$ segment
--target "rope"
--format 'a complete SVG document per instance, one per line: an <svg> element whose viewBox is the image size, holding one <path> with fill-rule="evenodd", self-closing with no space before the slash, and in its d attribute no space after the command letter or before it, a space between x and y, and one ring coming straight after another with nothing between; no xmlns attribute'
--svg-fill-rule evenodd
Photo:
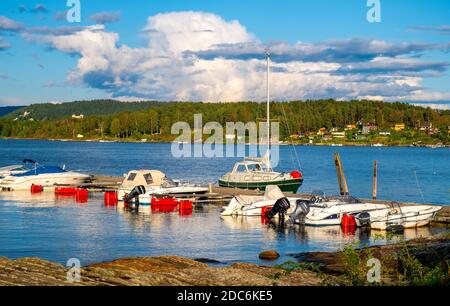
<svg viewBox="0 0 450 306"><path fill-rule="evenodd" d="M424 195L420 186L419 181L417 176L417 172L418 171L414 170L414 174L416 181L417 186L418 188L423 201L424 204L425 202L425 200Z"/></svg>
<svg viewBox="0 0 450 306"><path fill-rule="evenodd" d="M300 170L302 170L302 167L295 147L293 144L292 140L290 140L290 147L289 145L291 152L291 157L293 161L293 162L295 166L295 162L292 155L292 150L294 151L296 160ZM292 135L289 123L287 119L286 113L285 110L283 103L281 103L283 114L285 120L289 135Z"/></svg>

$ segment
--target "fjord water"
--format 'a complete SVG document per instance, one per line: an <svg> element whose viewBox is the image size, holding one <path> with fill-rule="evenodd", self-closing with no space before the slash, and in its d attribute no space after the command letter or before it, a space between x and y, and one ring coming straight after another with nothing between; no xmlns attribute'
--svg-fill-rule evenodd
<svg viewBox="0 0 450 306"><path fill-rule="evenodd" d="M290 254L312 251L338 249L351 242L362 244L386 243L378 238L377 232L365 233L343 233L339 227L311 228L298 227L286 229L276 228L263 224L259 218L220 218L220 207L212 206L196 207L192 214L184 215L177 211L170 213L152 212L150 208L145 208L137 214L128 212L120 207L103 207L102 195L92 195L88 204L78 204L71 198L57 198L51 193L32 195L28 192L0 193L0 255L12 258L36 256L64 263L70 258L79 258L83 265L130 256L178 255L193 258L211 258L226 262L241 261L258 262L257 253L266 249L276 249L283 255L280 261L288 259ZM324 190L328 194L337 194L337 182L333 160L333 152L340 152L351 193L358 197L367 198L371 196L373 160L379 160L379 194L381 199L450 205L450 149L346 147L295 147L301 165L298 165L292 146L281 146L280 151L280 165L276 170L289 171L300 168L304 174L305 182L300 191ZM221 175L230 170L238 158L188 158L176 159L171 155L171 144L67 142L9 140L0 140L0 167L20 163L23 158L33 159L43 164L56 165L65 165L68 169L91 173L120 176L131 169L160 169L171 177L197 183L216 182ZM399 239L431 235L444 229L426 227L421 229L406 231Z"/></svg>

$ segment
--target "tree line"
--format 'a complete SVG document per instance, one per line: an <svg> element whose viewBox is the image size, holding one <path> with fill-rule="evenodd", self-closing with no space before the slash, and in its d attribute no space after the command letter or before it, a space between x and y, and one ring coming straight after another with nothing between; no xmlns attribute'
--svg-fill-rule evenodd
<svg viewBox="0 0 450 306"><path fill-rule="evenodd" d="M30 111L33 120L29 117L17 119L12 116L0 119L0 137L35 138L75 138L80 134L87 138L116 138L120 139L131 138L139 139L149 137L170 139L171 133L171 128L174 123L182 121L189 123L193 128L194 114L203 114L203 123L210 122L218 122L224 126L228 122L257 122L265 120L266 114L266 107L265 103L247 102L234 103L158 102L144 102L148 104L132 104L139 110L126 111L110 114L114 110L114 105L119 108L117 101L97 101L89 104L100 108L91 111L92 115L80 108L77 114L85 114L84 119L75 119L66 115L72 112L65 111L66 117L57 119L47 119L57 116L49 114L55 110L48 104L44 106L47 112L44 119L35 118ZM404 123L407 128L414 128L425 122L432 122L434 126L446 130L450 123L450 111L440 111L404 103L388 103L373 101L351 101L343 102L331 100L320 100L316 101L304 101L280 102L271 104L271 118L280 122L281 138L300 132L304 133L317 130L323 127L329 129L334 128L342 128L350 124L354 124L361 120L372 123L376 123L380 129L388 129L399 123ZM58 110L63 109L64 104L56 106Z"/></svg>

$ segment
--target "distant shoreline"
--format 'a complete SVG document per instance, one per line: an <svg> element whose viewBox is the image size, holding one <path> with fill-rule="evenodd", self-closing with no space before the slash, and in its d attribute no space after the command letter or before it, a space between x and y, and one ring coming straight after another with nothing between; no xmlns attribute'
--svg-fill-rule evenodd
<svg viewBox="0 0 450 306"><path fill-rule="evenodd" d="M416 148L428 148L432 149L443 148L450 148L450 145L415 145L407 143L408 144L380 144L376 143L372 144L348 143L341 144L339 143L315 143L311 144L307 143L280 143L279 146L295 146L310 147L308 146L317 147L380 147L378 148L398 147L409 148L407 147ZM95 143L131 143L154 144L172 144L172 141L154 141L150 140L144 141L140 140L126 139L121 140L119 139L60 139L38 138L28 138L6 137L0 137L0 140L15 140L38 141L61 142ZM256 144L248 144L247 142L246 146ZM219 143L224 145L227 143Z"/></svg>

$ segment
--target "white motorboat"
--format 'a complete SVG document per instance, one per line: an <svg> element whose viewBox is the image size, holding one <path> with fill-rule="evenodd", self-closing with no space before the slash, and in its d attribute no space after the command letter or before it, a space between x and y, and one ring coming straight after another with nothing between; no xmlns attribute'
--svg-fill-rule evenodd
<svg viewBox="0 0 450 306"><path fill-rule="evenodd" d="M32 167L28 168L23 171L19 171L19 173L13 173L1 180L0 185L0 190L6 191L23 190L30 190L32 185L39 185L44 187L54 187L57 185L79 185L91 181L92 177L86 174L70 171L64 169L59 167L50 167L39 164L31 160L25 160L26 163L32 164Z"/></svg>
<svg viewBox="0 0 450 306"><path fill-rule="evenodd" d="M189 184L183 184L177 181L172 180L166 176L163 172L156 170L133 170L127 174L119 189L118 196L121 200L137 186L144 186L146 191L145 194L139 195L139 200L140 204L151 204L152 198L161 196L180 197L186 197L208 193L208 188Z"/></svg>
<svg viewBox="0 0 450 306"><path fill-rule="evenodd" d="M399 204L393 203L389 208L382 210L358 214L356 217L357 226L369 226L373 229L380 230L401 229L416 228L428 225L442 208L439 206L421 205L401 206Z"/></svg>
<svg viewBox="0 0 450 306"><path fill-rule="evenodd" d="M317 226L323 226L340 225L344 215L356 215L362 212L367 212L381 210L388 208L383 204L363 203L356 199L348 196L342 197L327 198L324 196L315 196L310 199L303 199L292 197L286 197L277 186L268 186L264 196L237 196L233 198L228 206L224 208L221 214L223 216L262 216L264 211L269 211L276 208L276 204L280 199L285 198L290 203L289 208L284 211L285 218L292 223Z"/></svg>
<svg viewBox="0 0 450 306"><path fill-rule="evenodd" d="M342 223L342 219L344 215L354 216L363 212L370 212L384 210L388 207L384 204L366 203L350 196L341 196L328 198L317 196L305 201L300 200L297 204L296 212L293 213L291 217L291 222L307 225L318 226L326 226L339 225Z"/></svg>

